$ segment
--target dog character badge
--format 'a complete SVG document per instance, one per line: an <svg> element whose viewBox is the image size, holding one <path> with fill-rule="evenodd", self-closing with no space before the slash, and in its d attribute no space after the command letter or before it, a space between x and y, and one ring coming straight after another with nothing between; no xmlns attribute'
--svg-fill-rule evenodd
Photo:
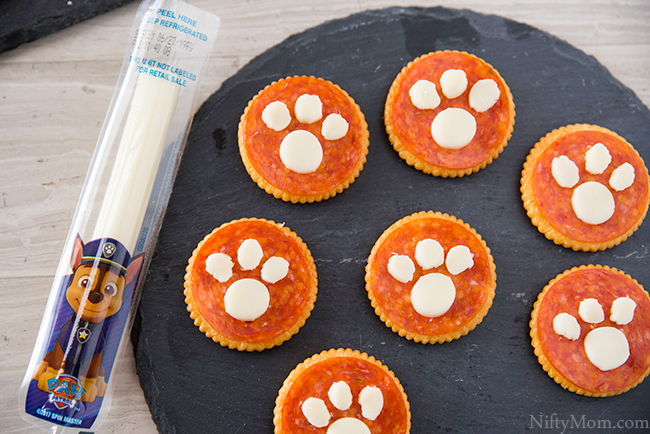
<svg viewBox="0 0 650 434"><path fill-rule="evenodd" d="M110 373L103 362L104 351L107 346L107 331L109 319L118 313L126 302L125 289L130 288L130 294L137 281L143 260L143 255L138 255L132 259L129 252L119 241L109 238L95 239L84 245L79 235L75 243L71 259L71 266L73 273L66 282L65 299L73 312L72 316L59 328L51 351L47 352L32 379L38 382L38 388L50 395L49 401L58 408L73 407L78 401L92 403L98 397L103 397L106 390L106 379ZM111 333L111 339L119 341L121 332Z"/></svg>

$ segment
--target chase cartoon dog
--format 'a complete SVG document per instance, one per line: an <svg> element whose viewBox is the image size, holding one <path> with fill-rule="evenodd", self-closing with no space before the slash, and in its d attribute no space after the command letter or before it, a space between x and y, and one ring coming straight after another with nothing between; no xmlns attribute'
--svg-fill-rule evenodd
<svg viewBox="0 0 650 434"><path fill-rule="evenodd" d="M93 402L98 397L103 397L106 391L105 370L102 359L106 343L105 320L118 312L122 307L125 289L136 283L143 261L143 255L139 255L131 259L129 252L119 241L108 238L93 240L84 245L81 238L77 236L71 259L72 275L65 291L65 298L74 312L71 318L58 331L53 349L45 355L33 378L38 384L39 389L55 396L59 395L73 401Z"/></svg>

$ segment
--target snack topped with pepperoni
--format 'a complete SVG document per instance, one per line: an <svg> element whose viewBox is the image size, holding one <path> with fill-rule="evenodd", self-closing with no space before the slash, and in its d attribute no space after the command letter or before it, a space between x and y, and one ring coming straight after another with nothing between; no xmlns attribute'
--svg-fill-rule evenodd
<svg viewBox="0 0 650 434"><path fill-rule="evenodd" d="M298 365L288 376L278 394L274 415L275 434L296 434L318 432L331 434L340 433L379 434L406 434L410 432L410 408L403 388L393 373L384 365L371 356L349 349L332 349L313 356Z"/></svg>
<svg viewBox="0 0 650 434"><path fill-rule="evenodd" d="M424 343L440 343L459 338L475 328L488 312L495 294L496 282L495 266L488 247L475 230L456 218L445 214L430 212L421 212L401 219L385 231L375 244L369 257L366 269L366 289L376 313L392 330L409 339Z"/></svg>
<svg viewBox="0 0 650 434"><path fill-rule="evenodd" d="M532 343L539 361L547 373L565 388L573 392L590 396L609 396L625 392L639 384L650 372L650 337L647 331L647 325L650 321L650 298L641 285L629 276L616 269L594 265L571 269L559 275L545 287L535 304L530 323Z"/></svg>
<svg viewBox="0 0 650 434"><path fill-rule="evenodd" d="M455 51L438 51L421 56L408 64L398 75L391 86L385 106L385 126L393 147L407 163L426 173L446 177L455 177L468 175L487 166L503 151L513 131L515 113L513 100L509 88L496 70L486 62L471 54Z"/></svg>
<svg viewBox="0 0 650 434"><path fill-rule="evenodd" d="M222 225L204 238L198 245L189 261L185 278L185 291L187 308L199 329L216 342L234 349L250 351L260 351L280 344L296 333L310 315L317 295L317 278L315 265L310 252L302 240L285 226L261 219L241 219Z"/></svg>
<svg viewBox="0 0 650 434"><path fill-rule="evenodd" d="M360 173L366 160L369 143L369 134L364 115L351 97L338 86L328 81L314 77L298 76L285 78L269 85L253 98L242 115L239 127L239 146L242 159L249 174L260 187L277 198L296 203L317 202L331 197L349 187Z"/></svg>
<svg viewBox="0 0 650 434"><path fill-rule="evenodd" d="M639 227L646 215L650 201L650 188L648 171L637 151L624 139L615 133L599 126L581 124L563 127L549 133L537 143L528 156L522 173L521 188L524 205L534 225L550 239L556 243L575 250L592 251L602 250L619 244L624 241Z"/></svg>

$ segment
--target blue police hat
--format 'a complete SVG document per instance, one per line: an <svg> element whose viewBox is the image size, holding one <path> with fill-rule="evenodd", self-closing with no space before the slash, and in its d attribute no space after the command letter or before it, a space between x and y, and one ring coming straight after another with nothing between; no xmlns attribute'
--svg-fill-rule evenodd
<svg viewBox="0 0 650 434"><path fill-rule="evenodd" d="M126 247L117 240L110 238L103 238L90 241L83 246L81 264L91 265L97 262L105 263L117 268L120 275L125 274L131 259L131 256Z"/></svg>

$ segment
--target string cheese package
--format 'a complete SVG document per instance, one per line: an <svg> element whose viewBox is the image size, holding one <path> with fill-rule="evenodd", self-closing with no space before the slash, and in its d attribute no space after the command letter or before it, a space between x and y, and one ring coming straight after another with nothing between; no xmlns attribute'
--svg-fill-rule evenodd
<svg viewBox="0 0 650 434"><path fill-rule="evenodd" d="M20 389L20 411L24 419L51 433L92 433L103 421L109 408L116 370L129 334L148 267L195 109L200 82L219 27L219 18L180 0L143 0L137 11L130 40L113 97L100 133L50 292L31 358Z"/></svg>

